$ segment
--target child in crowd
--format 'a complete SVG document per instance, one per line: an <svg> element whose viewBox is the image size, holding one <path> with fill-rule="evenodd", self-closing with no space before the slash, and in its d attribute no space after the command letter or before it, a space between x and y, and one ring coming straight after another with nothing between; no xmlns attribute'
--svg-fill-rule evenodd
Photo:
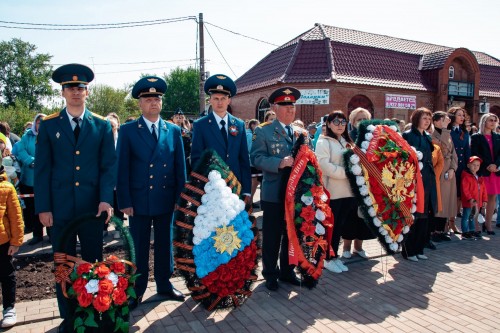
<svg viewBox="0 0 500 333"><path fill-rule="evenodd" d="M477 173L482 162L480 158L476 156L471 156L467 164L468 170L462 173L461 178L461 198L463 210L462 215L462 239L470 239L481 238L480 232L475 232L475 217L480 208L485 208L488 200L485 183L483 178L478 176Z"/></svg>
<svg viewBox="0 0 500 333"><path fill-rule="evenodd" d="M3 319L0 326L3 328L14 326L17 320L16 311L14 307L16 287L15 270L12 260L12 256L18 251L20 245L22 245L24 236L24 224L22 216L22 212L15 188L9 181L4 169L3 165L1 165L2 160L0 156L0 282L2 291L3 309Z"/></svg>

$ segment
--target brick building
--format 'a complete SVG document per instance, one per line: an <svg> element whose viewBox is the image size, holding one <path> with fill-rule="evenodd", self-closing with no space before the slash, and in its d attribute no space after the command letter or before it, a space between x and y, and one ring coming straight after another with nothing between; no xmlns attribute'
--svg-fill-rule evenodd
<svg viewBox="0 0 500 333"><path fill-rule="evenodd" d="M463 106L476 124L481 113L492 112L500 116L500 60L484 53L463 48L454 48L329 26L316 24L313 28L274 50L237 80L238 93L232 100L232 108L235 115L243 119L258 118L262 121L264 112L269 109L268 96L280 86L291 85L301 90L303 97L297 107L297 117L307 124L334 110L339 109L347 113L360 106L370 110L375 118L399 118L408 122L412 111L417 107L425 106L433 111L444 110L451 106Z"/></svg>

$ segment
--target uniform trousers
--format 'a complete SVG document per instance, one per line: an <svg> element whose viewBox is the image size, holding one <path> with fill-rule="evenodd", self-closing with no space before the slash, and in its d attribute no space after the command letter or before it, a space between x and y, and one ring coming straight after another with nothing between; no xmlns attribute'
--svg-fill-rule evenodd
<svg viewBox="0 0 500 333"><path fill-rule="evenodd" d="M14 307L15 302L16 286L15 270L14 266L12 262L12 256L8 255L8 250L10 246L9 241L7 243L0 245L0 282L2 291L2 295L3 307L4 310L10 307Z"/></svg>
<svg viewBox="0 0 500 333"><path fill-rule="evenodd" d="M40 221L37 214L35 214L35 201L34 203L35 198L31 197L32 198L23 198L25 204L25 208L23 210L23 218L25 222L25 229L33 231L33 237L43 237L43 226ZM34 194L34 187L26 185L22 183L19 183L19 187L21 194Z"/></svg>
<svg viewBox="0 0 500 333"><path fill-rule="evenodd" d="M294 266L288 264L288 238L286 230L285 213L284 203L274 203L261 200L261 206L263 210L262 247L263 277L267 280L275 280L281 277L285 278L294 276ZM278 256L280 259L280 264L278 268Z"/></svg>
<svg viewBox="0 0 500 333"><path fill-rule="evenodd" d="M151 225L154 229L154 276L157 288L157 293L166 293L172 291L173 286L169 280L173 272L174 267L172 243L172 230L173 220L172 222L173 212L154 216L136 215L129 217L130 226L130 230L136 250L137 272L140 276L136 279L135 289L137 296L140 297L144 294L147 287L149 272L149 255L151 235Z"/></svg>

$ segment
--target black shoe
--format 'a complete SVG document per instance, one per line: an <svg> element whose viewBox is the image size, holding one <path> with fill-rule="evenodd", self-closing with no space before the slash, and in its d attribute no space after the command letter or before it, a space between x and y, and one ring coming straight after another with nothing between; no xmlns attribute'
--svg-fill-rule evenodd
<svg viewBox="0 0 500 333"><path fill-rule="evenodd" d="M432 233L431 240L434 242L440 242L444 239L441 238L441 234L439 233L434 233L433 235Z"/></svg>
<svg viewBox="0 0 500 333"><path fill-rule="evenodd" d="M135 298L131 298L129 301L129 311L131 311L138 307L138 306L142 301L142 296L141 296L136 299Z"/></svg>
<svg viewBox="0 0 500 333"><path fill-rule="evenodd" d="M62 333L69 332L69 330L67 330L66 325L66 320L64 319L60 324L58 327L57 331L58 333Z"/></svg>
<svg viewBox="0 0 500 333"><path fill-rule="evenodd" d="M301 286L302 282L299 278L294 275L293 276L285 277L280 277L279 280L283 282L291 284L297 286Z"/></svg>
<svg viewBox="0 0 500 333"><path fill-rule="evenodd" d="M271 280L266 280L266 281L265 285L267 289L271 291L275 291L278 290L278 284L277 280L273 279L269 279Z"/></svg>
<svg viewBox="0 0 500 333"><path fill-rule="evenodd" d="M477 239L479 240L484 238L481 236L481 232L477 231L478 232L474 232L472 236L476 239Z"/></svg>
<svg viewBox="0 0 500 333"><path fill-rule="evenodd" d="M253 203L252 206L252 208L260 208L260 204L258 203Z"/></svg>
<svg viewBox="0 0 500 333"><path fill-rule="evenodd" d="M493 231L487 231L487 234L490 235L494 235L497 234Z"/></svg>
<svg viewBox="0 0 500 333"><path fill-rule="evenodd" d="M474 237L472 233L470 232L463 232L462 235L462 240L469 240L474 239Z"/></svg>
<svg viewBox="0 0 500 333"><path fill-rule="evenodd" d="M185 297L182 292L172 287L172 290L164 292L158 292L159 295L168 297L169 299L177 301L184 301Z"/></svg>
<svg viewBox="0 0 500 333"><path fill-rule="evenodd" d="M435 250L437 249L433 242L431 241L430 241L424 246L427 248L432 249L430 250Z"/></svg>
<svg viewBox="0 0 500 333"><path fill-rule="evenodd" d="M28 245L32 246L37 244L43 241L43 237L35 236L28 242Z"/></svg>
<svg viewBox="0 0 500 333"><path fill-rule="evenodd" d="M440 232L439 237L442 241L451 241L451 237L445 233L441 233Z"/></svg>

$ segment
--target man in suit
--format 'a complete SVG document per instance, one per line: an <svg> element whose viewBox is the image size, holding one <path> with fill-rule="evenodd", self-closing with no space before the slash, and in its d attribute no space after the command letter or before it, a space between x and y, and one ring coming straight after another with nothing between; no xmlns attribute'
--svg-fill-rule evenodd
<svg viewBox="0 0 500 333"><path fill-rule="evenodd" d="M245 125L243 121L229 114L227 110L231 101L231 97L236 94L236 84L226 75L218 74L212 76L205 82L204 89L210 97L209 101L213 110L210 114L201 118L194 122L193 129L191 155L191 164L194 169L197 163L200 158L203 151L208 148L214 149L230 168L242 186L242 192L246 205L250 204L251 182L251 175L249 158L246 137Z"/></svg>
<svg viewBox="0 0 500 333"><path fill-rule="evenodd" d="M149 76L141 79L133 86L132 97L137 100L143 116L121 126L117 145L118 161L117 200L120 210L129 216L130 231L135 244L137 263L137 271L140 275L136 281L135 289L138 299L129 306L134 309L140 302L147 287L149 271L149 254L151 231L151 226L154 226L154 275L158 294L181 302L185 296L173 286L169 280L173 272L172 232L174 206L184 186L186 175L184 152L181 133L181 128L160 118L160 112L162 108L162 96L167 88L166 82L159 77Z"/></svg>
<svg viewBox="0 0 500 333"><path fill-rule="evenodd" d="M282 190L288 180L285 169L292 167L294 160L290 154L295 138L293 129L291 125L295 118L295 101L300 98L300 92L292 87L283 87L273 92L269 98L269 103L272 104L277 117L273 122L268 122L255 129L251 152L252 165L263 172L263 179L261 187L261 208L263 209L262 246L263 275L266 280L266 287L273 292L278 289L278 280L295 285L300 285L301 281L296 277L293 266L288 264L288 239L286 229L284 199L284 194ZM278 257L280 258L280 266L277 265Z"/></svg>
<svg viewBox="0 0 500 333"><path fill-rule="evenodd" d="M115 185L116 159L112 130L109 122L102 117L92 113L84 106L88 93L87 86L94 76L92 70L84 65L69 64L60 67L53 72L52 79L62 85L62 95L66 102L66 107L61 111L48 116L41 122L37 138L35 160L34 194L36 192L35 210L44 226L51 228L53 244L60 242L63 228L72 220L84 214L91 213L100 216L103 212L108 214L106 224L113 213L113 189ZM78 235L81 245L81 259L91 262L102 260L102 233L104 221L91 225L86 225L80 228L67 240L66 254L76 255L76 236ZM67 312L67 304L59 286L56 286L57 296L60 314L63 319L72 314ZM60 325L60 332L65 330L66 320Z"/></svg>

